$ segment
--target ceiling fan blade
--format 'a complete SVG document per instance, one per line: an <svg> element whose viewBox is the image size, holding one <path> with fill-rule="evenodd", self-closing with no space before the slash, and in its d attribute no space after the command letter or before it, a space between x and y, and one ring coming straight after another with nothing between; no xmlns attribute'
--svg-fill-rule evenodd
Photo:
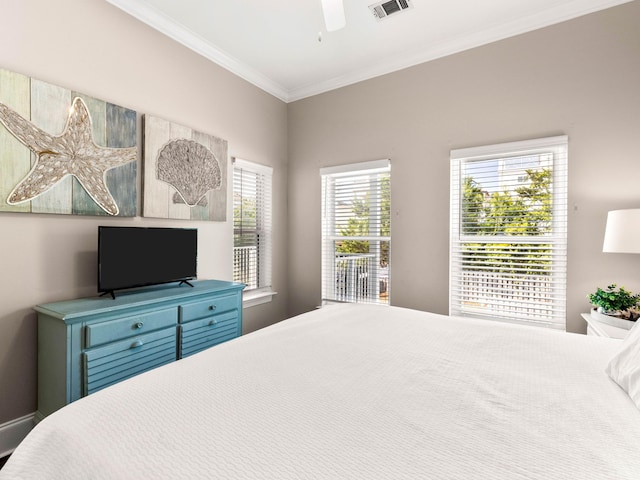
<svg viewBox="0 0 640 480"><path fill-rule="evenodd" d="M341 28L345 27L346 23L344 11L343 0L321 0L326 29L329 32L341 29Z"/></svg>

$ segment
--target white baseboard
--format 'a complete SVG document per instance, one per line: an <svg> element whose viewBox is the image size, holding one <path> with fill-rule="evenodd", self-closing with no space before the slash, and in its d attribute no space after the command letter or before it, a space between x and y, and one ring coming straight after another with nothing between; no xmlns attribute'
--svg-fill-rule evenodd
<svg viewBox="0 0 640 480"><path fill-rule="evenodd" d="M0 458L1 458L10 454L26 436L34 426L34 418L35 414L30 414L25 416L0 425Z"/></svg>

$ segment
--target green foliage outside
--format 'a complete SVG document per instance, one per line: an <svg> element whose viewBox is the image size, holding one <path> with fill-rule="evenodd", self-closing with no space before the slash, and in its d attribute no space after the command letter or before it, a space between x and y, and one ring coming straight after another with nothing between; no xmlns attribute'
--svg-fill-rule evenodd
<svg viewBox="0 0 640 480"><path fill-rule="evenodd" d="M236 247L251 246L255 244L255 240L257 223L257 207L255 198L244 197L238 203L237 198L234 204L234 244Z"/></svg>
<svg viewBox="0 0 640 480"><path fill-rule="evenodd" d="M495 236L543 236L552 233L552 173L550 169L526 170L528 184L515 189L511 192L494 192L488 195L471 176L463 179L461 218L461 234L468 236L490 237ZM523 243L465 243L463 264L466 270L479 270L491 272L526 274L549 274L551 266L551 252L549 244ZM481 263L483 268L478 268Z"/></svg>
<svg viewBox="0 0 640 480"><path fill-rule="evenodd" d="M381 198L380 215L380 232L370 232L370 195L368 191L363 197L353 197L351 204L351 213L346 226L340 229L340 235L347 237L365 237L371 234L386 237L390 236L390 176L386 175L381 178L380 189ZM370 248L369 241L357 240L346 240L336 243L336 252L346 254L363 254L370 253ZM380 266L384 267L388 265L389 257L389 242L384 241L380 246L381 254Z"/></svg>

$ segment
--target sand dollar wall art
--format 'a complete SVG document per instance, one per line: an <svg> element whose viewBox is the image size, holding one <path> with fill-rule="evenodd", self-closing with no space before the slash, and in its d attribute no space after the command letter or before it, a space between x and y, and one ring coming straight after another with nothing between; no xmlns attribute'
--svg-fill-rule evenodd
<svg viewBox="0 0 640 480"><path fill-rule="evenodd" d="M226 221L227 199L227 176L228 148L227 141L151 115L144 115L144 138L143 215L147 217L213 221Z"/></svg>
<svg viewBox="0 0 640 480"><path fill-rule="evenodd" d="M7 70L0 69L0 211L86 215L135 216L137 201L136 181L137 167L137 124L135 111Z"/></svg>

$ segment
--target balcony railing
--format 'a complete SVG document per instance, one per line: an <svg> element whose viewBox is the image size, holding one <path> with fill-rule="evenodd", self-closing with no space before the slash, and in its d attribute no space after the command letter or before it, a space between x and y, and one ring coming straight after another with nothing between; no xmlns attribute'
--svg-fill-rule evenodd
<svg viewBox="0 0 640 480"><path fill-rule="evenodd" d="M257 246L248 246L246 247L234 247L234 281L246 284L248 289L257 288Z"/></svg>
<svg viewBox="0 0 640 480"><path fill-rule="evenodd" d="M353 254L335 253L335 282L332 286L334 290L334 300L342 302L388 303L388 268L381 268L378 264L378 260L376 254ZM257 288L257 265L258 259L256 246L248 246L246 247L234 247L234 281L245 283L248 288Z"/></svg>
<svg viewBox="0 0 640 480"><path fill-rule="evenodd" d="M461 304L465 312L481 312L489 309L493 312L499 312L504 316L540 318L552 318L553 312L554 287L550 275L511 275L492 272L462 271Z"/></svg>
<svg viewBox="0 0 640 480"><path fill-rule="evenodd" d="M335 300L343 302L388 303L388 269L377 266L377 259L375 254L351 254L335 253Z"/></svg>

